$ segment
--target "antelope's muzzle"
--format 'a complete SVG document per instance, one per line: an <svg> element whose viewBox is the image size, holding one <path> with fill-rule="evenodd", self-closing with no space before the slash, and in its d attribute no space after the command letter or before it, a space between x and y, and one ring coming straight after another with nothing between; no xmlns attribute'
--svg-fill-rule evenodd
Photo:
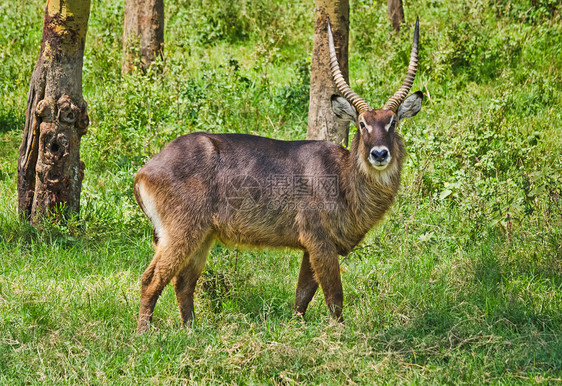
<svg viewBox="0 0 562 386"><path fill-rule="evenodd" d="M370 163L378 170L382 170L386 168L391 160L391 156L389 151L386 146L376 146L371 149L370 153L369 158Z"/></svg>

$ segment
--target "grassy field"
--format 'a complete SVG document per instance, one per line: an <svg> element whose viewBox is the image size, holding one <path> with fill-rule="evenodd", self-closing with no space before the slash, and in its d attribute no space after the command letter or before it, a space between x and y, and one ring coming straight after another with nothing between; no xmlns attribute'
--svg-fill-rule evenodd
<svg viewBox="0 0 562 386"><path fill-rule="evenodd" d="M390 34L384 1L351 0L350 85L375 107L382 105L401 83L407 67L414 17L419 14L421 37L420 68L413 88L426 94L422 113L400 126L408 151L401 191L384 224L369 233L362 245L342 261L346 325L331 323L320 292L315 296L304 323L291 313L301 255L289 250L241 250L215 245L196 294L197 323L193 329L182 329L172 287L167 287L157 305L152 330L140 336L135 333L140 294L140 276L152 257L151 228L132 196L132 182L136 171L174 137L196 131L252 133L282 139L304 139L306 132L310 55L312 49L313 1L231 0L166 0L165 59L145 74L119 75L124 1L93 0L84 63L84 98L88 102L91 123L80 150L86 166L80 219L35 229L18 220L16 190L18 148L21 141L29 81L40 47L44 0L22 0L0 3L0 340L0 383L190 383L358 383L362 384L427 383L556 383L562 381L562 25L558 0L405 1L408 23L398 37Z"/></svg>

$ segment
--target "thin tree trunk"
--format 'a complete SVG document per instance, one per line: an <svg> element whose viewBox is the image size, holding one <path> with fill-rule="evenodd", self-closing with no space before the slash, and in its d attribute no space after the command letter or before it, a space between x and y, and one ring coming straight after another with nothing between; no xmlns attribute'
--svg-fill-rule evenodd
<svg viewBox="0 0 562 386"><path fill-rule="evenodd" d="M126 0L123 40L123 56L122 73L125 74L129 73L134 69L135 63L139 64L142 70L146 70L152 63L155 59L157 55L162 55L164 36L164 0Z"/></svg>
<svg viewBox="0 0 562 386"><path fill-rule="evenodd" d="M401 24L405 21L403 6L402 0L387 0L387 9L390 22L395 32L399 33Z"/></svg>
<svg viewBox="0 0 562 386"><path fill-rule="evenodd" d="M327 19L329 18L334 36L334 40L340 68L346 80L348 80L348 44L349 22L349 4L348 0L339 1L335 0L316 0L314 44L312 56L311 71L310 98L308 121L307 139L325 139L340 144L347 145L348 139L349 123L338 120L332 112L331 103L331 96L339 93L332 77L330 69L327 26Z"/></svg>
<svg viewBox="0 0 562 386"><path fill-rule="evenodd" d="M81 137L86 133L89 122L86 104L82 96L82 72L84 47L90 8L90 0L47 0L44 21L43 35L40 53L31 78L27 104L25 129L18 162L18 204L20 215L33 224L39 221L41 215L48 213L60 213L63 208L78 213L80 206L80 196L84 165L80 160L79 150Z"/></svg>

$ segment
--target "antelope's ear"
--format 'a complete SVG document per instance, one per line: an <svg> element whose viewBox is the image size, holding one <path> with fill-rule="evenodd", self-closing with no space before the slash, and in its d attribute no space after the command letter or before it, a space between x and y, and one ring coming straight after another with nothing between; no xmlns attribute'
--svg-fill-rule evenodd
<svg viewBox="0 0 562 386"><path fill-rule="evenodd" d="M397 118L399 122L404 118L409 118L414 116L420 111L422 106L423 94L421 91L417 91L405 99L403 103L398 107L397 112Z"/></svg>
<svg viewBox="0 0 562 386"><path fill-rule="evenodd" d="M331 99L332 109L335 115L340 119L353 122L355 124L357 120L358 114L356 109L344 98L340 96L336 95L332 95Z"/></svg>

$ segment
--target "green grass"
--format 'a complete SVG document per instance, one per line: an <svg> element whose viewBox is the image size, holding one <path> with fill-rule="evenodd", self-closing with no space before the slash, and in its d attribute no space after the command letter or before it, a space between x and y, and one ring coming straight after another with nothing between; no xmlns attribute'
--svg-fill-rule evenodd
<svg viewBox="0 0 562 386"><path fill-rule="evenodd" d="M11 4L0 4L0 237L0 383L188 383L360 383L364 384L427 383L554 383L562 381L562 23L558 1L406 1L407 20L419 13L421 23L420 67L414 87L425 93L423 112L400 127L409 152L400 193L384 224L371 232L359 248L342 261L346 324L342 326L331 323L320 292L312 301L305 323L293 317L291 310L300 261L298 252L281 250L242 250L215 245L196 294L197 324L192 330L182 328L172 287L167 287L157 305L152 330L139 337L135 332L140 293L140 276L152 257L150 225L135 203L131 186L136 171L174 137L196 131L253 133L282 139L305 138L314 7L311 2L223 0L167 1L165 60L146 74L120 75L121 38L124 2L93 1L84 62L84 95L92 122L82 142L81 157L87 163L80 218L36 229L18 221L16 192L17 156L23 128L29 79L39 51L44 1L21 0L16 10ZM389 32L384 2L351 1L350 73L352 86L374 106L382 105L401 83L407 65L412 28L409 23L397 37Z"/></svg>

